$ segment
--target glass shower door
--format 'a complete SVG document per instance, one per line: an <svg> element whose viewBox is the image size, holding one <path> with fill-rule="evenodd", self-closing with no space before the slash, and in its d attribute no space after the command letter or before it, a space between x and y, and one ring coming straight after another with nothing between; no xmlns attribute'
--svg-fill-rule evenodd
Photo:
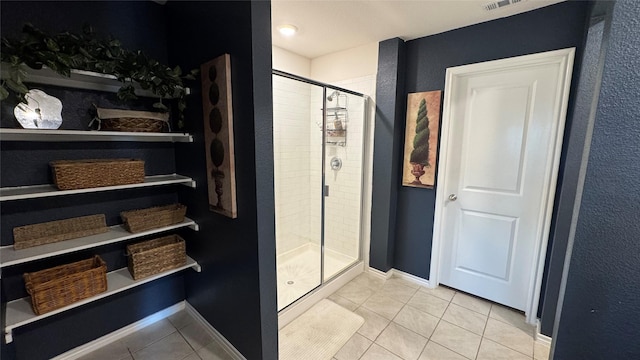
<svg viewBox="0 0 640 360"><path fill-rule="evenodd" d="M321 208L322 204L322 111L323 87L277 75L273 75L274 104L274 174L275 198L278 310L282 309L322 284L322 260L321 256L322 224Z"/></svg>
<svg viewBox="0 0 640 360"><path fill-rule="evenodd" d="M365 97L348 93L343 90L327 87L325 101L326 117L325 126L324 169L323 178L324 184L324 229L323 233L324 241L323 261L324 265L323 280L327 280L338 274L359 260L360 256L361 206L362 172L363 154Z"/></svg>

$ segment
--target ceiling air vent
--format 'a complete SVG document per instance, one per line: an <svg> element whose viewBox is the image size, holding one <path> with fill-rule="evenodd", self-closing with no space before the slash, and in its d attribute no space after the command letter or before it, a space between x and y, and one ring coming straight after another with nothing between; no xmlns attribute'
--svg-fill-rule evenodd
<svg viewBox="0 0 640 360"><path fill-rule="evenodd" d="M495 1L484 5L483 7L486 11L490 11L494 10L510 5L525 1L527 0L498 0L500 1Z"/></svg>

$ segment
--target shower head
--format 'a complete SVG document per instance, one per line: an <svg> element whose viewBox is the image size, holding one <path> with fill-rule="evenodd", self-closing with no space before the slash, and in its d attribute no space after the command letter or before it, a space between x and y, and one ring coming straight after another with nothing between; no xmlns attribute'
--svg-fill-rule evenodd
<svg viewBox="0 0 640 360"><path fill-rule="evenodd" d="M333 101L334 96L340 95L338 94L340 93L336 90L334 90L328 97L327 95L327 100L329 101Z"/></svg>

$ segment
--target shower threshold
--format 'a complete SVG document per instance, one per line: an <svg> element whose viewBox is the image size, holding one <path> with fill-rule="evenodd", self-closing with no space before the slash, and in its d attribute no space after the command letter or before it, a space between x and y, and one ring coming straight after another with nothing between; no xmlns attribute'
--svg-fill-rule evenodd
<svg viewBox="0 0 640 360"><path fill-rule="evenodd" d="M321 285L320 258L320 248L317 244L309 243L285 253L277 257L277 277L278 311L283 309L320 285ZM357 261L356 257L350 257L330 249L325 248L324 275L325 279L329 279L342 271Z"/></svg>

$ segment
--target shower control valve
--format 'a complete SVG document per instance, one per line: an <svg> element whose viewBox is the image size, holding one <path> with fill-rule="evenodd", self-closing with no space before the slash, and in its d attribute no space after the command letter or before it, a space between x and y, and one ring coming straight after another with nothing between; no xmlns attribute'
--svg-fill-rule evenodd
<svg viewBox="0 0 640 360"><path fill-rule="evenodd" d="M337 157L333 157L330 162L330 166L332 170L340 170L342 166L342 161L341 159Z"/></svg>

